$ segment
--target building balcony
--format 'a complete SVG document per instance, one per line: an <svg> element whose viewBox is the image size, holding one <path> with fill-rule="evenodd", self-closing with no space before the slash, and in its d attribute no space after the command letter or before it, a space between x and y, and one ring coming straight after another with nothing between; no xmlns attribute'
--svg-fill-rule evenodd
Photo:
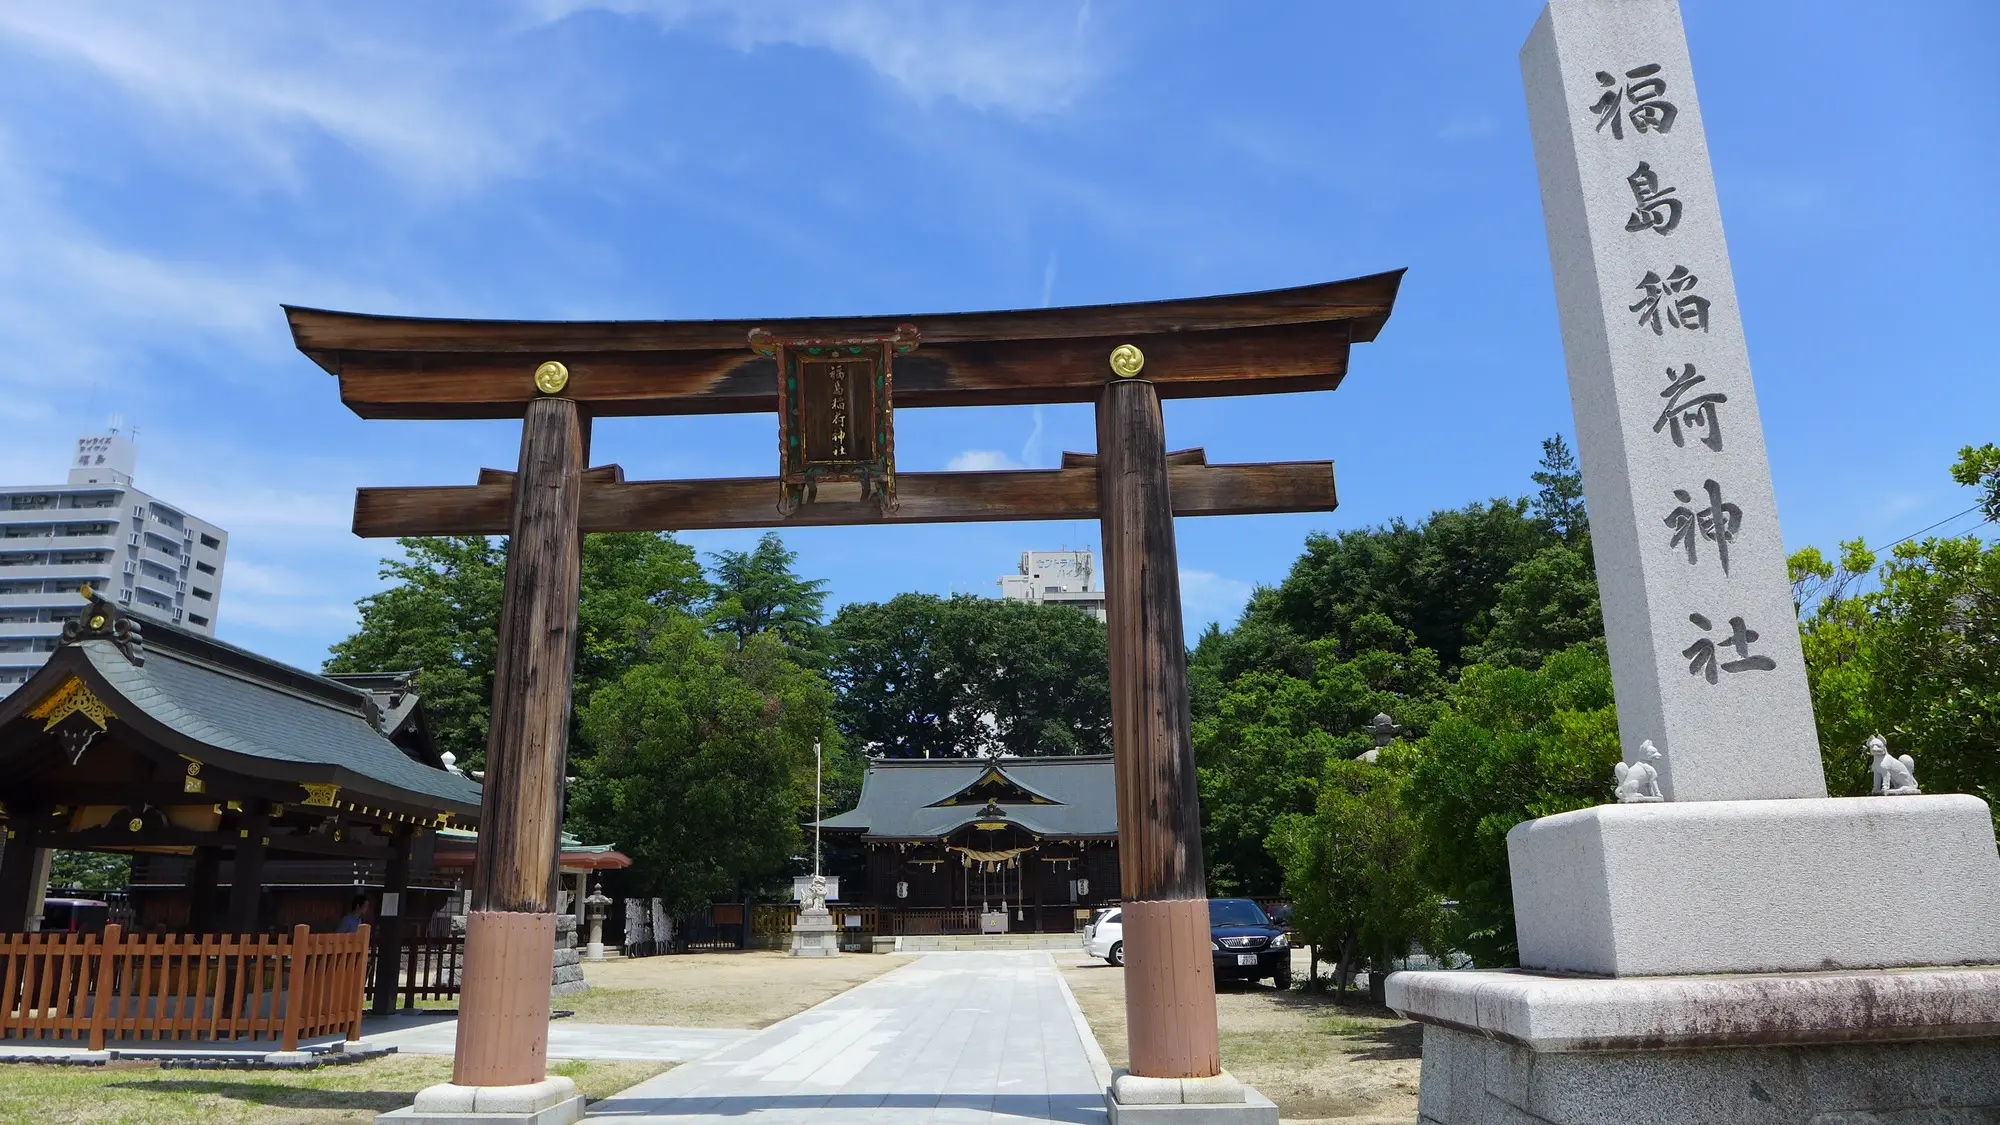
<svg viewBox="0 0 2000 1125"><path fill-rule="evenodd" d="M52 654L48 652L26 651L0 651L0 669L17 668L38 668L45 663Z"/></svg>
<svg viewBox="0 0 2000 1125"><path fill-rule="evenodd" d="M88 580L101 590L108 586L111 575L118 564L110 561L93 563L59 564L38 563L9 566L4 558L0 558L0 581L42 579L72 582L77 586ZM45 594L41 597L60 596Z"/></svg>
<svg viewBox="0 0 2000 1125"><path fill-rule="evenodd" d="M17 638L22 637L39 638L60 636L65 624L61 622L0 622L0 638Z"/></svg>
<svg viewBox="0 0 2000 1125"><path fill-rule="evenodd" d="M114 532L110 533L87 535L66 535L12 536L0 537L0 553L19 552L61 552L91 550L114 551L122 544L121 536Z"/></svg>
<svg viewBox="0 0 2000 1125"><path fill-rule="evenodd" d="M135 588L151 591L163 597L171 604L178 591L179 578L163 578L154 573L142 569L134 578Z"/></svg>

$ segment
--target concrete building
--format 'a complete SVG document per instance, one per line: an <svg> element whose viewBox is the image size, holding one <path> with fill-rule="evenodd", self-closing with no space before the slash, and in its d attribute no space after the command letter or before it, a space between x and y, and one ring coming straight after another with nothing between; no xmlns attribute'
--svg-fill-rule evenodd
<svg viewBox="0 0 2000 1125"><path fill-rule="evenodd" d="M1093 551L1025 551L1021 557L1019 574L1004 576L998 580L1002 598L1041 604L1062 604L1072 606L1101 622L1105 620L1105 594L1096 580Z"/></svg>
<svg viewBox="0 0 2000 1125"><path fill-rule="evenodd" d="M65 484L27 487L0 486L0 698L13 693L57 648L64 625L82 605L78 590L86 583L121 608L169 622L198 633L214 635L228 535L219 528L132 487L137 451L131 438L114 432L81 438Z"/></svg>

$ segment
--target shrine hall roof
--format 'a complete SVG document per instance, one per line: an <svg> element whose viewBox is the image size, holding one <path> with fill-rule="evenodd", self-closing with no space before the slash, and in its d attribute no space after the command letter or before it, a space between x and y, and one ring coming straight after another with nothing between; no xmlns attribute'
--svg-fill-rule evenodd
<svg viewBox="0 0 2000 1125"><path fill-rule="evenodd" d="M1115 838L1117 831L1113 758L1108 755L942 759L871 759L856 808L819 822L829 832L858 832L863 840L923 840L943 838L971 824L1003 820L1038 836L1053 838ZM965 803L948 803L965 796Z"/></svg>
<svg viewBox="0 0 2000 1125"><path fill-rule="evenodd" d="M72 628L61 647L27 684L0 703L0 730L77 676L131 732L216 768L283 781L338 785L345 799L374 799L448 812L463 820L477 820L481 788L462 774L437 767L428 746L400 746L391 739L407 726L406 706L387 714L374 692L273 661L232 645L148 618L133 617L99 598L85 612L107 623L96 630ZM136 638L121 641L111 630L128 622L136 626Z"/></svg>

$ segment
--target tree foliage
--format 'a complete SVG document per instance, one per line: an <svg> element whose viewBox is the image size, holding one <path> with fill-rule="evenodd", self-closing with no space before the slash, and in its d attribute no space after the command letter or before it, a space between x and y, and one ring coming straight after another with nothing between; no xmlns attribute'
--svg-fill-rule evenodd
<svg viewBox="0 0 2000 1125"><path fill-rule="evenodd" d="M683 916L715 897L757 885L783 870L801 846L800 824L812 807L813 742L822 739L838 754L838 736L830 720L833 699L821 678L805 667L770 633L753 634L739 646L706 634L691 617L672 623L653 637L643 658L593 693L582 714L583 729L595 750L572 788L571 815L577 826L598 839L614 840L635 861L625 877L631 892L663 898L669 911Z"/></svg>
<svg viewBox="0 0 2000 1125"><path fill-rule="evenodd" d="M1866 794L1871 781L1862 745L1871 734L1883 734L1897 753L1913 753L1925 791L1973 793L1993 804L2000 798L2000 544L1968 536L1899 543L1884 561L1857 539L1843 544L1840 563L1832 564L1811 547L1788 560L1802 614L1802 640L1830 792L1840 795ZM1965 449L1952 473L1961 483L1986 490L2000 473L2000 448ZM1875 588L1855 593L1871 577Z"/></svg>
<svg viewBox="0 0 2000 1125"><path fill-rule="evenodd" d="M1588 542L1589 528L1582 476L1575 458L1563 437L1558 434L1542 441L1543 456L1540 466L1530 477L1540 489L1531 505L1534 515L1569 547L1578 547Z"/></svg>
<svg viewBox="0 0 2000 1125"><path fill-rule="evenodd" d="M130 881L131 856L120 853L58 850L54 853L48 886L55 888L105 892L125 889Z"/></svg>
<svg viewBox="0 0 2000 1125"><path fill-rule="evenodd" d="M402 538L403 558L383 560L379 575L391 585L357 603L362 616L358 631L334 645L324 667L327 672L416 671L416 687L429 713L439 750L455 753L462 769L482 766L489 728L498 622L504 590L505 544L477 536ZM613 533L586 535L581 556L578 651L574 697L584 701L599 684L617 677L643 653L657 633L699 607L709 588L691 549L665 534Z"/></svg>
<svg viewBox="0 0 2000 1125"><path fill-rule="evenodd" d="M1621 758L1608 661L1588 646L1577 646L1547 658L1535 669L1479 665L1466 668L1442 713L1408 753L1409 784L1402 794L1417 823L1419 861L1430 884L1458 903L1445 919L1449 943L1483 965L1514 964L1516 947L1505 837L1521 822L1611 800L1615 765Z"/></svg>
<svg viewBox="0 0 2000 1125"><path fill-rule="evenodd" d="M1441 902L1414 860L1421 841L1404 791L1411 782L1391 749L1380 762L1329 759L1319 780L1315 806L1310 813L1288 813L1277 819L1268 841L1269 851L1283 864L1285 893L1294 905L1293 923L1310 945L1335 952L1336 976L1343 988L1362 959L1383 970L1417 944L1441 954Z"/></svg>
<svg viewBox="0 0 2000 1125"><path fill-rule="evenodd" d="M1315 659L1308 677L1257 671L1236 679L1209 715L1196 722L1193 736L1205 815L1204 846L1210 886L1219 893L1274 894L1286 883L1280 860L1265 846L1282 817L1312 814L1329 763L1357 757L1373 745L1368 725L1377 713L1392 712L1406 727L1423 728L1444 688L1436 654L1416 646L1410 633L1378 614L1357 620L1352 634L1363 641L1353 659L1343 659L1331 638L1312 642Z"/></svg>
<svg viewBox="0 0 2000 1125"><path fill-rule="evenodd" d="M786 548L776 532L765 532L750 552L722 550L714 554L714 576L707 617L717 631L732 636L740 648L756 635L772 632L797 651L817 651L821 646L826 581L801 578L794 570L797 553Z"/></svg>
<svg viewBox="0 0 2000 1125"><path fill-rule="evenodd" d="M830 677L839 694L838 720L848 742L869 754L888 757L957 757L993 752L1021 755L1097 753L1110 751L1108 664L1104 625L1070 607L971 597L904 594L882 603L855 603L844 607L832 622Z"/></svg>

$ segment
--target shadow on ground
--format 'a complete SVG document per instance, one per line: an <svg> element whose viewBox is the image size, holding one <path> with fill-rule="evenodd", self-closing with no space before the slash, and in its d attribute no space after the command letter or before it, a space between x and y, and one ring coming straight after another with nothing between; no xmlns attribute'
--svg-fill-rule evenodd
<svg viewBox="0 0 2000 1125"><path fill-rule="evenodd" d="M746 1117L756 1114L813 1109L841 1109L889 1111L906 1109L983 1110L999 1115L1082 1125L1103 1125L1108 1115L1101 1095L911 1094L826 1095L689 1097L685 1098L620 1097L591 1106L591 1117L598 1118L699 1115Z"/></svg>
<svg viewBox="0 0 2000 1125"><path fill-rule="evenodd" d="M410 1104L416 1095L414 1090L390 1091L351 1091L302 1088L259 1083L192 1080L160 1080L112 1083L110 1087L143 1093L217 1096L276 1108L293 1109L391 1111Z"/></svg>

